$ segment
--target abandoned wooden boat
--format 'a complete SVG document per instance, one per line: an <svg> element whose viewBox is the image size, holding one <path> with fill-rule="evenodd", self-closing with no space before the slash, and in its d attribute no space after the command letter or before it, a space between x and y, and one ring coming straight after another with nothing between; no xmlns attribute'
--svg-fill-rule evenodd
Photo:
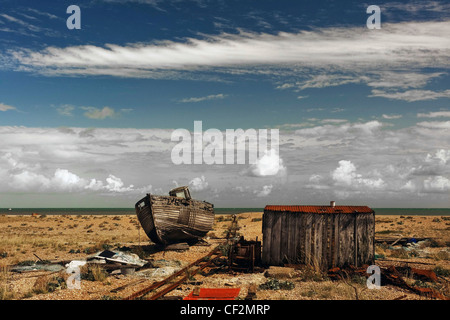
<svg viewBox="0 0 450 320"><path fill-rule="evenodd" d="M169 192L169 196L155 195L148 194L135 204L136 213L140 223L145 232L152 242L164 245L182 242L194 242L205 236L212 228L214 221L214 208L213 204L203 201L192 199L188 187L180 187L174 189Z"/></svg>

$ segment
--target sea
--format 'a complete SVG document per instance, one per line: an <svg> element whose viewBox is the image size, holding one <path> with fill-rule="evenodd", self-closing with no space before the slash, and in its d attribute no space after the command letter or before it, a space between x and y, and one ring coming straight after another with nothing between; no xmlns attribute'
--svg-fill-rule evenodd
<svg viewBox="0 0 450 320"><path fill-rule="evenodd" d="M41 215L135 215L135 208L0 208L0 215L30 215L34 213ZM414 215L437 216L450 216L450 208L373 208L376 215ZM214 208L216 214L227 214L231 215L246 212L263 212L265 208Z"/></svg>

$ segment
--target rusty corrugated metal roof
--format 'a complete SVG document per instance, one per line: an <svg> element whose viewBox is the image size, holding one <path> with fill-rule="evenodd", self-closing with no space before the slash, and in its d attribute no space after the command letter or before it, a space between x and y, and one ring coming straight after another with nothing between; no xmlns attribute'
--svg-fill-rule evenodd
<svg viewBox="0 0 450 320"><path fill-rule="evenodd" d="M334 206L334 207L327 205L322 206L300 205L267 205L263 211L287 212L310 213L370 213L374 210L366 206Z"/></svg>

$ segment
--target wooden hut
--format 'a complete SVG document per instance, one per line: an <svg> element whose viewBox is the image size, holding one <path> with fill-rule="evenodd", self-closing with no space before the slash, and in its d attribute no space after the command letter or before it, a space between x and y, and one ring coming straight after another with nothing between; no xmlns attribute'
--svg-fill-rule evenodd
<svg viewBox="0 0 450 320"><path fill-rule="evenodd" d="M373 263L374 257L375 212L367 206L336 206L332 201L329 206L308 206L296 205L292 206L274 205L267 205L264 210L262 226L263 236L263 243L262 262L267 265L302 264L318 265L323 270L334 267L340 267L348 265L359 266Z"/></svg>

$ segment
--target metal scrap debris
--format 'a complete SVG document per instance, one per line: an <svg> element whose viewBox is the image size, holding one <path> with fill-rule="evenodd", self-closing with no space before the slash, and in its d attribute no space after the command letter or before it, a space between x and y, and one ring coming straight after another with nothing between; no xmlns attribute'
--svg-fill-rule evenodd
<svg viewBox="0 0 450 320"><path fill-rule="evenodd" d="M241 236L238 241L233 242L229 246L228 256L229 266L230 270L245 272L255 272L256 270L260 270L261 260L261 250L262 246L260 241L251 241L245 240L243 236Z"/></svg>
<svg viewBox="0 0 450 320"><path fill-rule="evenodd" d="M13 266L10 270L14 272L19 272L40 271L45 271L56 272L60 271L64 269L64 266L63 266L59 264L49 263L40 261L34 262L30 261L27 261L20 263L17 265Z"/></svg>
<svg viewBox="0 0 450 320"><path fill-rule="evenodd" d="M381 272L381 285L393 285L407 290L413 293L435 299L450 300L450 299L433 288L410 285L404 280L405 275L421 281L433 282L437 282L438 279L434 271L414 268L408 266L406 267L400 267L390 266L387 268L380 268ZM354 275L358 275L366 278L370 276L366 271L368 266L365 266L358 268L351 266L344 268L333 268L328 270L328 277L332 280L343 280Z"/></svg>
<svg viewBox="0 0 450 320"><path fill-rule="evenodd" d="M146 260L140 259L138 255L131 253L126 253L119 251L104 250L96 253L88 257L87 256L87 261L91 263L117 263L130 266L138 267L142 267L148 263Z"/></svg>

